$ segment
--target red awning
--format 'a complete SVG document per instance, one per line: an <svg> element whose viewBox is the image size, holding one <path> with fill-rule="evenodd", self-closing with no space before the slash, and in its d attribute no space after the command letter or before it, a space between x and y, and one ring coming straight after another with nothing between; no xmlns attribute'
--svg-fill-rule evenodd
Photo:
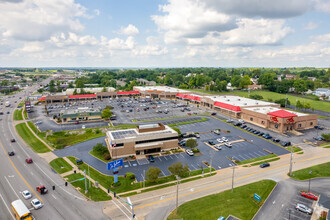
<svg viewBox="0 0 330 220"><path fill-rule="evenodd" d="M41 97L37 100L40 101L45 101L45 97Z"/></svg>
<svg viewBox="0 0 330 220"><path fill-rule="evenodd" d="M118 90L117 95L124 95L135 94L139 94L139 91L119 91Z"/></svg>
<svg viewBox="0 0 330 220"><path fill-rule="evenodd" d="M233 111L238 112L242 111L241 110L239 106L236 106L220 102L219 103L218 101L214 103L214 106L222 108Z"/></svg>
<svg viewBox="0 0 330 220"><path fill-rule="evenodd" d="M270 115L275 116L281 118L297 117L297 115L295 114L282 109L280 110L279 110L272 112L267 113L267 115Z"/></svg>
<svg viewBox="0 0 330 220"><path fill-rule="evenodd" d="M195 96L194 99L196 101L201 101L201 97L197 96Z"/></svg>
<svg viewBox="0 0 330 220"><path fill-rule="evenodd" d="M96 98L96 94L84 94L82 95L69 95L69 99L73 99L84 98Z"/></svg>
<svg viewBox="0 0 330 220"><path fill-rule="evenodd" d="M184 98L185 96L185 95L181 93L177 93L176 96L179 97Z"/></svg>

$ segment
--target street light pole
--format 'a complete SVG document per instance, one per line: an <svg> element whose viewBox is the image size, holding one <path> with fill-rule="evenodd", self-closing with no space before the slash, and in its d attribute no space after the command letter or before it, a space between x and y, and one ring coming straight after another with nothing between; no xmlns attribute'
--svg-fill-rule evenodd
<svg viewBox="0 0 330 220"><path fill-rule="evenodd" d="M312 171L310 169L309 174L309 178L310 176L309 181L309 185L308 192L310 192L311 176L312 172Z"/></svg>
<svg viewBox="0 0 330 220"><path fill-rule="evenodd" d="M293 153L292 144L291 146L291 150L290 163L289 171L289 175L292 176L292 165L293 157Z"/></svg>
<svg viewBox="0 0 330 220"><path fill-rule="evenodd" d="M233 193L234 183L234 173L236 166L233 166L232 169L233 169L232 178L232 191Z"/></svg>
<svg viewBox="0 0 330 220"><path fill-rule="evenodd" d="M214 154L213 155L212 151L210 151L210 158L211 156L210 161L210 173L211 175L212 167L212 162Z"/></svg>
<svg viewBox="0 0 330 220"><path fill-rule="evenodd" d="M177 182L176 197L176 213L178 210L178 195L179 189L178 191L179 187L178 189L179 185L179 180L180 178L177 174L176 176Z"/></svg>

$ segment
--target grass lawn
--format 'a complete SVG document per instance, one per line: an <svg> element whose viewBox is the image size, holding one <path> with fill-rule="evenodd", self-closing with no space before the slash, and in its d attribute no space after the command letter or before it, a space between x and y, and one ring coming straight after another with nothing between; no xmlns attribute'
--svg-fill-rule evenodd
<svg viewBox="0 0 330 220"><path fill-rule="evenodd" d="M278 156L275 154L270 154L265 156L264 156L250 159L241 161L240 161L236 164L241 165L246 164L254 162L263 160L276 157Z"/></svg>
<svg viewBox="0 0 330 220"><path fill-rule="evenodd" d="M88 153L100 160L106 163L110 162L112 160L105 160L103 157L103 153L102 155L97 152L96 152L93 150L92 150Z"/></svg>
<svg viewBox="0 0 330 220"><path fill-rule="evenodd" d="M270 180L264 180L235 188L233 192L229 190L219 193L211 195L187 202L179 206L177 214L171 214L168 218L168 220L177 219L183 219L187 220L194 219L204 220L215 219L219 218L221 216L227 217L231 214L243 220L247 220L252 219L255 214L263 204L270 193L275 186L277 182ZM261 198L261 202L255 201L253 197L256 192Z"/></svg>
<svg viewBox="0 0 330 220"><path fill-rule="evenodd" d="M79 188L79 191L87 197L94 201L104 201L111 200L111 197L105 192L102 189L94 187L94 184L91 183L91 188L88 188L88 192L89 193L85 194L85 180L80 180L82 181L78 181L71 183L75 188ZM72 174L64 177L68 179L68 182L74 181L75 180L80 179L84 177L82 174L78 173L74 174ZM87 181L87 187L89 186L88 179Z"/></svg>
<svg viewBox="0 0 330 220"><path fill-rule="evenodd" d="M74 168L62 158L58 158L56 159L55 159L50 162L50 166L58 173L61 174L72 170Z"/></svg>
<svg viewBox="0 0 330 220"><path fill-rule="evenodd" d="M22 109L16 109L14 112L14 114L13 119L16 120L23 120L22 111Z"/></svg>
<svg viewBox="0 0 330 220"><path fill-rule="evenodd" d="M302 149L298 147L292 146L292 149L291 147L287 147L287 151L288 149L289 151L294 153L297 152L302 151Z"/></svg>
<svg viewBox="0 0 330 220"><path fill-rule="evenodd" d="M24 109L23 115L24 113L24 118L27 119L28 119L28 115L26 111Z"/></svg>
<svg viewBox="0 0 330 220"><path fill-rule="evenodd" d="M21 137L35 152L40 153L50 152L50 150L47 146L34 136L25 123L21 123L15 126L18 133Z"/></svg>
<svg viewBox="0 0 330 220"><path fill-rule="evenodd" d="M67 131L53 132L53 134L52 135L48 135L47 138L48 141L53 144L53 146L57 149L61 149L67 146L76 144L82 142L92 139L100 137L105 136L105 134L101 132L98 133L88 129L86 129L86 131L81 134L71 134Z"/></svg>
<svg viewBox="0 0 330 220"><path fill-rule="evenodd" d="M295 171L291 174L294 174L290 177L299 180L306 180L310 178L321 177L330 177L330 162L326 162L328 163L321 164L307 168L300 170ZM309 175L309 171L312 171L311 175L310 173Z"/></svg>
<svg viewBox="0 0 330 220"><path fill-rule="evenodd" d="M111 127L117 130L118 129L129 129L136 128L137 125L127 124L121 124L123 125L118 125Z"/></svg>
<svg viewBox="0 0 330 220"><path fill-rule="evenodd" d="M168 124L168 126L176 126L189 124L201 122L208 121L208 119L203 117L199 120L189 121L177 123L172 124Z"/></svg>

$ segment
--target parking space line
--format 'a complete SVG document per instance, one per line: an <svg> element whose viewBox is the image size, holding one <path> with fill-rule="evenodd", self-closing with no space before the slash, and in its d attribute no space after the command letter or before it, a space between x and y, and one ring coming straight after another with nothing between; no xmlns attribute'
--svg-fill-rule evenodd
<svg viewBox="0 0 330 220"><path fill-rule="evenodd" d="M172 159L174 159L170 156L172 155L167 155Z"/></svg>
<svg viewBox="0 0 330 220"><path fill-rule="evenodd" d="M162 161L160 157L156 157L161 161Z"/></svg>
<svg viewBox="0 0 330 220"><path fill-rule="evenodd" d="M163 157L167 160L168 160L166 157L166 156Z"/></svg>
<svg viewBox="0 0 330 220"><path fill-rule="evenodd" d="M184 155L183 154L179 154L183 157L184 159Z"/></svg>
<svg viewBox="0 0 330 220"><path fill-rule="evenodd" d="M127 161L129 165L130 166L131 166L130 161Z"/></svg>
<svg viewBox="0 0 330 220"><path fill-rule="evenodd" d="M193 165L191 163L191 165L196 171L197 168Z"/></svg>
<svg viewBox="0 0 330 220"><path fill-rule="evenodd" d="M161 171L163 175L163 176L167 176L165 174L161 169Z"/></svg>
<svg viewBox="0 0 330 220"><path fill-rule="evenodd" d="M177 156L175 157L179 158L175 153L174 156Z"/></svg>

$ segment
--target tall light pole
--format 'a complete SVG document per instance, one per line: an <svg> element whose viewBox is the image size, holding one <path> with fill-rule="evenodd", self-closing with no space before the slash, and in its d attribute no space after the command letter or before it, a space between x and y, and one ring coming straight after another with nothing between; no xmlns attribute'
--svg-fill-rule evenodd
<svg viewBox="0 0 330 220"><path fill-rule="evenodd" d="M177 180L177 184L176 195L176 213L178 210L178 195L179 189L178 191L180 177L177 175L175 175Z"/></svg>
<svg viewBox="0 0 330 220"><path fill-rule="evenodd" d="M309 178L310 176L309 181L309 185L308 192L310 192L311 176L312 172L312 171L310 169L309 174Z"/></svg>
<svg viewBox="0 0 330 220"><path fill-rule="evenodd" d="M211 175L212 167L212 162L214 154L213 155L212 151L210 151L210 173Z"/></svg>
<svg viewBox="0 0 330 220"><path fill-rule="evenodd" d="M232 169L233 169L232 178L232 191L233 193L234 183L234 173L236 166L233 166Z"/></svg>
<svg viewBox="0 0 330 220"><path fill-rule="evenodd" d="M292 168L293 154L293 149L291 144L291 150L290 163L289 171L289 175L292 176Z"/></svg>

